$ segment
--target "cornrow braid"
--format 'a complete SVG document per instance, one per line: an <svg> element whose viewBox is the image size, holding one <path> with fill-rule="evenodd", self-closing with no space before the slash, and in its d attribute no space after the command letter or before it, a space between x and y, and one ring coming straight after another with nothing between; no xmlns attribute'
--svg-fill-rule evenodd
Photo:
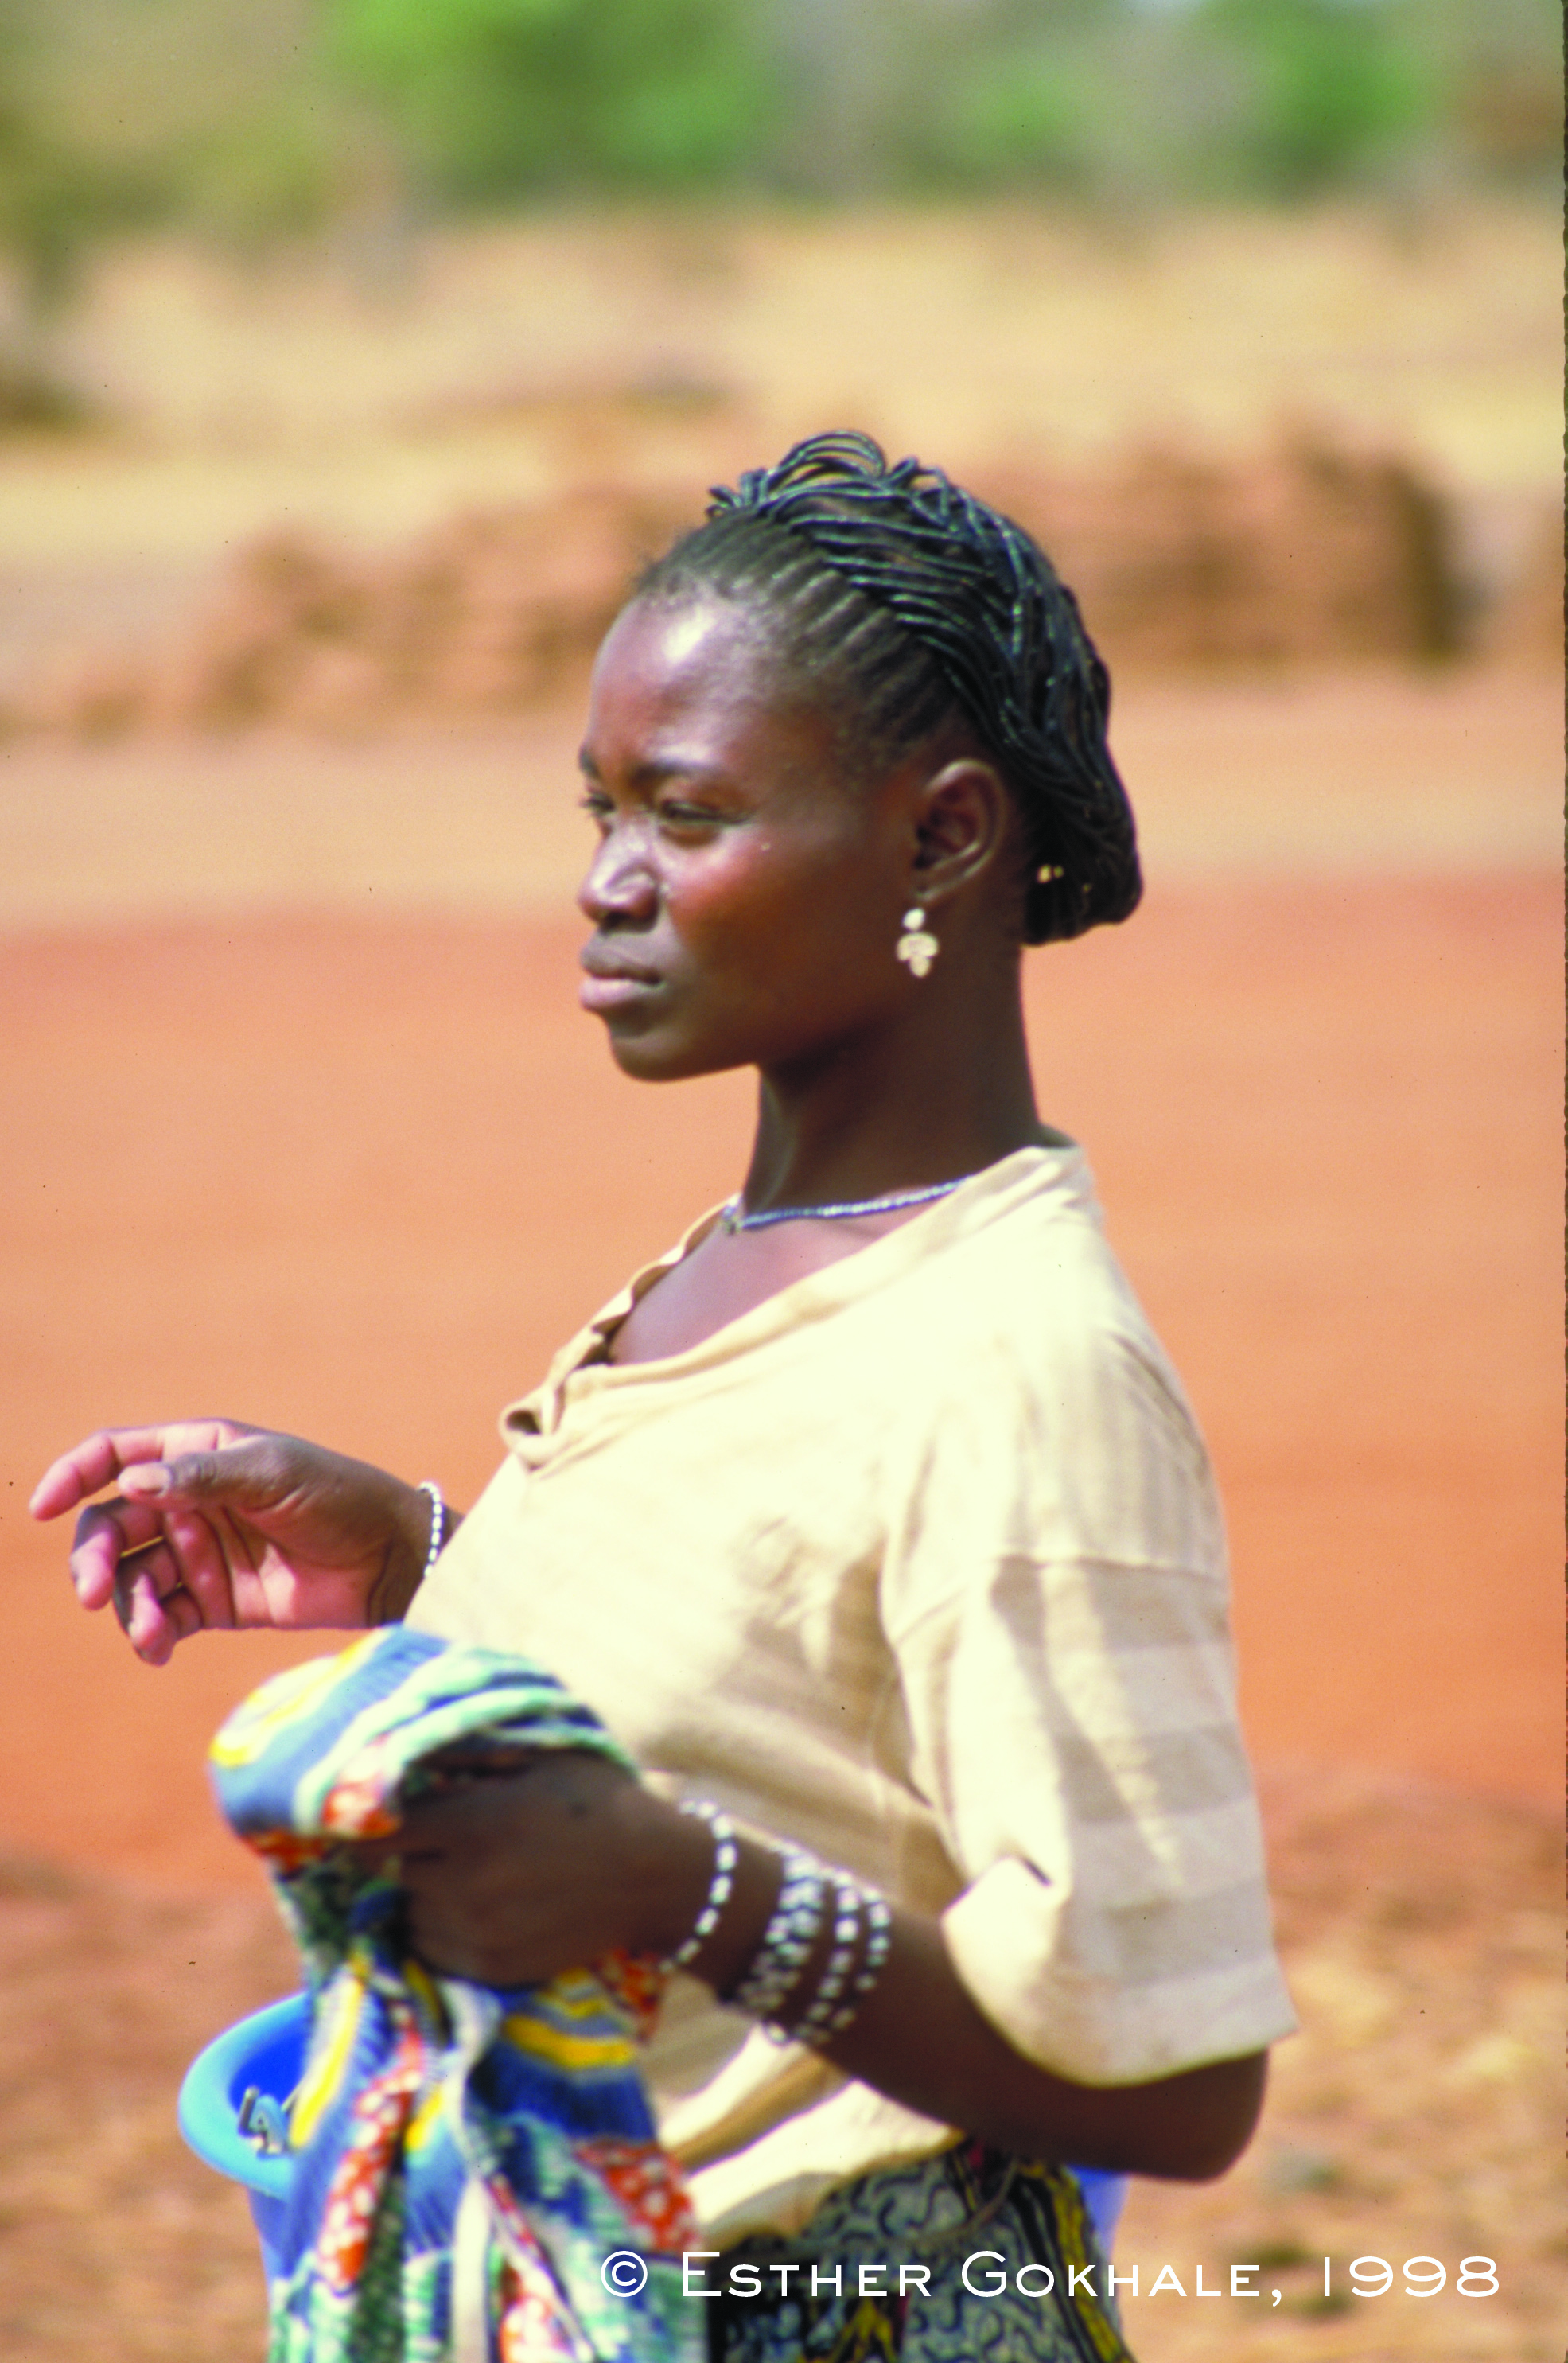
<svg viewBox="0 0 1568 2363"><path fill-rule="evenodd" d="M765 614L769 653L787 673L810 680L813 698L842 709L844 754L864 772L883 765L924 736L955 709L954 693L930 653L801 537L747 509L718 509L643 571L634 589L636 597L669 603L707 591Z"/></svg>
<svg viewBox="0 0 1568 2363"><path fill-rule="evenodd" d="M861 753L880 761L915 742L956 707L997 760L1023 819L1031 873L1022 931L1030 943L1066 938L1131 914L1143 893L1132 810L1106 743L1110 678L1084 627L1075 599L1032 538L1015 524L913 458L892 463L868 436L837 432L801 441L772 469L747 471L735 488L715 487L707 519L645 574L639 594L669 598L701 588L767 608L780 658L847 709Z"/></svg>

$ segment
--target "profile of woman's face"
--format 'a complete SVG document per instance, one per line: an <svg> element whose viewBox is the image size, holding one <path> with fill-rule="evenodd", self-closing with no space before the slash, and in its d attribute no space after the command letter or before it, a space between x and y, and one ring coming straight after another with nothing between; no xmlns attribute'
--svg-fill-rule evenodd
<svg viewBox="0 0 1568 2363"><path fill-rule="evenodd" d="M613 627L595 666L581 765L600 842L578 898L594 930L582 953L581 1004L602 1019L622 1070L646 1080L671 1080L751 1063L777 1071L833 1056L903 1005L911 983L893 955L917 844L906 771L867 783L845 778L833 717L779 683L754 621L736 605L712 597L674 606L634 602Z"/></svg>

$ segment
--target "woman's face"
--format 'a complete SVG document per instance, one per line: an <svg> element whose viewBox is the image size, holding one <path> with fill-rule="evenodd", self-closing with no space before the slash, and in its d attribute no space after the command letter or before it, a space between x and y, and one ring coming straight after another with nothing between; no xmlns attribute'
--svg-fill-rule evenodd
<svg viewBox="0 0 1568 2363"><path fill-rule="evenodd" d="M600 843L578 899L595 930L582 952L581 1005L603 1019L616 1060L629 1075L670 1080L754 1063L778 1073L845 1051L906 1004L911 982L893 955L902 912L910 899L916 839L909 764L869 784L846 781L833 717L777 687L758 633L744 609L716 598L670 607L633 603L612 628L595 667L581 764Z"/></svg>

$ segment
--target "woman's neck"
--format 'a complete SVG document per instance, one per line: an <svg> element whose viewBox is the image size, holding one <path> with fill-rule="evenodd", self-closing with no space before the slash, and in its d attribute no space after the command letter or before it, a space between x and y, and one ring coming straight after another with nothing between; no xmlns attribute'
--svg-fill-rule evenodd
<svg viewBox="0 0 1568 2363"><path fill-rule="evenodd" d="M972 1008L919 1009L921 1023L846 1048L807 1073L761 1074L756 1136L742 1195L748 1209L857 1201L944 1182L981 1170L1024 1146L1059 1145L1065 1137L1041 1123L1035 1104L1017 989L977 1023Z"/></svg>
<svg viewBox="0 0 1568 2363"><path fill-rule="evenodd" d="M977 1030L973 1007L949 1018L939 997L913 1004L913 1023L818 1061L811 1073L762 1074L756 1144L741 1199L748 1212L851 1205L966 1177L1028 1146L1063 1146L1064 1137L1040 1123L1035 1109L1017 993L988 1012ZM644 1293L606 1347L615 1362L646 1362L686 1351L800 1279L858 1250L920 1214L920 1206L903 1205L856 1215L743 1229L714 1226L681 1261Z"/></svg>

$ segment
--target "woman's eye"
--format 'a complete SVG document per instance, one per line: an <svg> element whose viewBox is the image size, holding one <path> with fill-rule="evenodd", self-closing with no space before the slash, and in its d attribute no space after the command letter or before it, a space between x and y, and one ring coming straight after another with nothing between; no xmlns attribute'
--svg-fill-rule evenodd
<svg viewBox="0 0 1568 2363"><path fill-rule="evenodd" d="M652 809L651 819L658 828L684 836L706 834L722 826L725 815L708 802L675 796L660 798ZM603 837L616 825L617 807L614 800L602 789L588 789L579 799L579 809L587 815Z"/></svg>
<svg viewBox="0 0 1568 2363"><path fill-rule="evenodd" d="M718 825L722 815L710 805L671 797L661 802L657 808L657 816L662 825L680 829L710 828Z"/></svg>

